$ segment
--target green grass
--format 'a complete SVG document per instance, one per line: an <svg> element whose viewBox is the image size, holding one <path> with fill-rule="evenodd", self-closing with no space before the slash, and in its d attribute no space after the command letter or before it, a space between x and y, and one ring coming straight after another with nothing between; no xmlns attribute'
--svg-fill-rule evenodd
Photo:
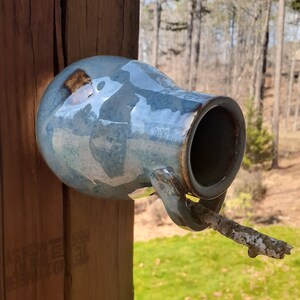
<svg viewBox="0 0 300 300"><path fill-rule="evenodd" d="M176 236L171 238L156 239L146 242L135 242L134 268L135 300L174 300L179 299L183 300L206 299L243 299L248 300L261 299L265 300L272 299L296 300L300 299L300 229L275 226L259 228L262 232L286 241L294 246L291 256L286 256L285 260L276 260L260 256L254 259L247 257L247 247L236 244L210 229L196 234L191 234L181 237Z"/></svg>

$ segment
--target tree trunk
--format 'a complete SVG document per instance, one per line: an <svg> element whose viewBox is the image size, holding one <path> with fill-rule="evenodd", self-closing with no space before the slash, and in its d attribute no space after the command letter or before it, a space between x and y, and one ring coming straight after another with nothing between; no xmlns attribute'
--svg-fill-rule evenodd
<svg viewBox="0 0 300 300"><path fill-rule="evenodd" d="M274 153L274 157L272 161L272 168L278 168L279 164L278 163L279 152L278 148L279 140L279 127L280 105L280 97L281 77L282 59L283 47L284 29L285 7L285 0L279 0L278 18L277 22L276 37L276 46L277 44L276 53L275 78L274 99L273 115L272 124L273 139Z"/></svg>
<svg viewBox="0 0 300 300"><path fill-rule="evenodd" d="M72 189L64 187L64 209L66 268L65 300L100 299L115 299L122 300L133 299L133 230L134 204L132 200L113 201L105 195L100 199L84 195ZM65 59L67 64L88 56L99 55L118 55L137 59L138 51L139 1L124 0L67 0L64 9L65 30L64 41L66 52Z"/></svg>
<svg viewBox="0 0 300 300"><path fill-rule="evenodd" d="M193 22L192 43L190 62L189 86L190 91L191 90L195 90L197 81L197 76L199 60L200 50L201 25L201 0L195 0L195 3L193 17L194 15Z"/></svg>
<svg viewBox="0 0 300 300"><path fill-rule="evenodd" d="M295 109L294 116L294 120L293 131L297 131L298 127L298 118L299 112L300 96L300 74L299 72L298 81L298 95L296 99Z"/></svg>
<svg viewBox="0 0 300 300"><path fill-rule="evenodd" d="M294 78L295 62L295 57L293 57L291 63L289 78L288 93L286 103L286 113L285 126L287 132L288 130L288 120L290 116L290 110L291 102L293 91Z"/></svg>
<svg viewBox="0 0 300 300"><path fill-rule="evenodd" d="M263 101L265 93L265 83L267 67L268 53L269 35L269 28L267 28L266 36L263 54L262 74L262 78L260 86L260 97L261 101L259 103L259 113L262 117L263 113L263 107L264 109L263 103L264 105Z"/></svg>
<svg viewBox="0 0 300 300"><path fill-rule="evenodd" d="M158 67L159 46L159 35L161 19L161 0L156 0L155 3L154 15L153 22L153 31L152 58L152 64L156 67Z"/></svg>
<svg viewBox="0 0 300 300"><path fill-rule="evenodd" d="M250 88L250 95L251 101L253 100L255 93L255 88L257 72L257 68L259 60L258 42L259 38L259 10L258 6L259 4L256 0L254 3L254 33L253 40L254 44L253 51L253 60L251 77Z"/></svg>
<svg viewBox="0 0 300 300"><path fill-rule="evenodd" d="M184 76L185 87L188 88L189 86L190 72L191 62L192 42L193 29L194 9L194 0L187 0L187 35L186 39L185 56L185 71L183 76Z"/></svg>
<svg viewBox="0 0 300 300"><path fill-rule="evenodd" d="M87 197L63 185L48 168L38 151L35 138L35 116L38 104L46 87L56 73L67 64L84 57L101 54L121 55L136 58L137 54L139 17L139 1L124 0L50 0L38 1L28 0L18 1L0 0L1 13L0 30L0 166L0 300L36 300L133 299L132 265L133 243L133 201L112 201Z"/></svg>
<svg viewBox="0 0 300 300"><path fill-rule="evenodd" d="M140 26L139 33L139 37L138 58L139 60L144 61L146 60L146 56L144 55L145 49L144 50L145 34L145 30L142 25L141 23ZM145 0L141 0L140 3L140 12L143 12L145 5Z"/></svg>
<svg viewBox="0 0 300 300"><path fill-rule="evenodd" d="M244 37L243 23L242 25L243 20L241 16L241 10L239 6L237 6L236 11L236 23L237 39L236 44L233 51L233 77L231 85L231 91L232 97L238 99L240 94L240 85L242 69L242 50L244 42L245 36Z"/></svg>
<svg viewBox="0 0 300 300"><path fill-rule="evenodd" d="M264 91L265 77L267 62L268 45L269 35L269 23L271 7L271 0L267 0L265 11L265 17L263 23L261 34L261 38L258 53L259 51L258 64L257 73L256 77L255 92L254 105L257 110L258 116L258 121L257 123L259 127L261 126L263 114L263 103Z"/></svg>
<svg viewBox="0 0 300 300"><path fill-rule="evenodd" d="M236 8L234 4L231 7L229 19L230 37L229 57L228 70L227 74L228 74L227 86L228 94L231 94L232 97L232 90L233 92L232 86L234 70L235 63L234 62L235 59L234 54L234 44L236 25Z"/></svg>

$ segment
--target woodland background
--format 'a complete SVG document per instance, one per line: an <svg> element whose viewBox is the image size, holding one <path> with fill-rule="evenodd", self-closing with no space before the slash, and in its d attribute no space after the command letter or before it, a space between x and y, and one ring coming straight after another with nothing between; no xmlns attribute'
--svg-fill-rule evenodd
<svg viewBox="0 0 300 300"><path fill-rule="evenodd" d="M300 67L300 0L259 0L255 1L235 0L141 0L141 20L139 50L139 58L144 61L156 66L163 71L182 87L207 93L228 95L237 100L244 109L246 116L250 107L252 111L250 121L255 123L255 127L260 131L263 123L272 133L273 151L272 155L273 167L278 167L278 153L279 125L285 131L299 131L300 80L298 80Z"/></svg>
<svg viewBox="0 0 300 300"><path fill-rule="evenodd" d="M300 0L259 0L255 1L235 0L141 0L140 21L139 59L156 66L170 77L181 87L206 93L229 95L239 103L244 112L247 128L247 136L246 151L241 170L229 190L222 211L227 216L242 222L267 225L272 224L280 224L285 226L300 227L300 108ZM160 201L155 198L149 198L135 202L135 240L147 240L155 237L186 233L172 225Z"/></svg>
<svg viewBox="0 0 300 300"><path fill-rule="evenodd" d="M228 95L237 100L244 112L247 128L246 152L241 170L228 191L221 213L230 218L290 243L295 247L290 257L277 261L259 257L253 260L248 258L244 249L208 229L198 233L188 233L172 224L159 198L153 196L135 201L135 293L136 299L148 300L155 299L185 300L204 299L270 300L279 299L300 299L300 257L299 231L300 225L300 81L300 0L141 0L139 59L156 66L170 77L181 87L206 93Z"/></svg>

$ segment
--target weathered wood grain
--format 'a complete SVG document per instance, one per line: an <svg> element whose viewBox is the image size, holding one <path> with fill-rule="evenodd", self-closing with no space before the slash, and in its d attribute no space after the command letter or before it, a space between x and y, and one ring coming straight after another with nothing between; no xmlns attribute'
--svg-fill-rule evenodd
<svg viewBox="0 0 300 300"><path fill-rule="evenodd" d="M119 55L137 58L138 34L139 2L126 0L93 0L79 1L75 0L53 1L26 0L22 1L10 0L0 0L1 17L0 26L0 155L0 300L36 300L133 299L132 274L133 215L133 201L118 202L84 196L62 185L45 164L38 151L35 140L35 115L42 93L55 74L68 64L80 58L100 54Z"/></svg>
<svg viewBox="0 0 300 300"><path fill-rule="evenodd" d="M4 261L1 265L2 278L5 284L5 293L2 292L2 298L7 300L22 299L26 300L63 299L64 288L63 222L62 185L50 171L40 156L35 141L35 115L38 103L45 88L54 75L56 62L54 53L55 43L55 9L59 8L58 1L40 1L36 0L20 1L1 0L1 26L0 34L2 42L0 61L0 111L1 157L2 213L3 219L1 224L3 235L1 248L3 252Z"/></svg>
<svg viewBox="0 0 300 300"><path fill-rule="evenodd" d="M132 273L133 257L133 201L115 201L100 199L85 196L65 187L65 233L68 238L66 244L67 258L66 300L97 299L122 299L126 300L133 299L133 277ZM65 22L64 46L67 65L81 58L97 55L116 55L137 58L138 46L139 1L104 0L100 1L86 0L67 0L63 9ZM81 233L81 243L79 238L74 237L74 233Z"/></svg>
<svg viewBox="0 0 300 300"><path fill-rule="evenodd" d="M2 186L2 172L1 167L2 163L1 158L2 160L1 150L1 146L0 149L0 298L1 300L5 300L5 292L4 285L5 287L4 280L4 246L3 248L4 243L3 230L4 230L3 225L3 205ZM0 40L0 47L3 46L2 40L1 42ZM2 144L1 139L1 133L0 136L0 145ZM1 26L0 29L1 31ZM1 36L0 39L1 40Z"/></svg>
<svg viewBox="0 0 300 300"><path fill-rule="evenodd" d="M90 0L66 0L64 4L63 9L65 16L65 21L63 25L65 31L64 38L64 47L68 64L85 57L97 55L113 55L124 56L133 58L137 58L138 52L139 6L139 2L135 0L104 0L100 1Z"/></svg>
<svg viewBox="0 0 300 300"><path fill-rule="evenodd" d="M82 195L72 190L68 190L67 209L69 222L68 225L68 239L69 259L67 265L68 275L67 280L68 286L66 299L133 299L132 280L132 254L133 234L132 236L133 223L132 212L133 208L132 201L119 202L88 197L82 197Z"/></svg>

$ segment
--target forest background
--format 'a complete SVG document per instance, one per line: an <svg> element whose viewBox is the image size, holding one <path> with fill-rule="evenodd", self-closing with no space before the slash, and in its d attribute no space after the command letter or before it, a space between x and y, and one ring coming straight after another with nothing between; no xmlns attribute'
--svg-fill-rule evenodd
<svg viewBox="0 0 300 300"><path fill-rule="evenodd" d="M241 171L228 193L223 210L224 215L235 218L242 218L255 223L271 224L276 223L295 226L300 226L300 204L298 200L300 196L300 124L299 120L300 98L300 0L260 0L254 1L236 0L141 0L141 7L139 53L139 59L157 67L175 81L178 86L206 93L230 96L239 103L245 114L247 126L247 138L246 153ZM165 226L156 227L153 231L153 223L159 226L170 223L159 201L146 199L145 202L136 202L136 224L135 235L138 240L168 234Z"/></svg>
<svg viewBox="0 0 300 300"><path fill-rule="evenodd" d="M242 167L237 177L229 189L221 213L225 216L289 242L294 246L291 256L281 261L270 260L260 257L252 260L247 257L245 249L225 239L208 229L199 233L188 233L173 224L164 210L162 202L155 195L135 202L135 299L176 299L180 300L209 299L242 299L248 300L300 299L299 255L300 251L299 237L300 219L300 124L299 116L300 94L300 0L141 0L141 20L139 48L139 59L155 66L168 75L180 87L206 93L230 96L238 102L242 108L246 119L247 131L246 151Z"/></svg>
<svg viewBox="0 0 300 300"><path fill-rule="evenodd" d="M300 65L300 45L299 40L300 0L283 1L261 0L256 1L238 0L142 0L141 5L141 19L139 57L142 61L148 62L162 70L180 86L189 89L207 93L228 95L237 100L244 109L246 115L250 113L251 121L255 123L258 130L262 130L262 122L272 132L273 146L273 167L278 167L278 152L279 126L283 123L285 131L297 131L299 124L300 81L298 81Z"/></svg>

